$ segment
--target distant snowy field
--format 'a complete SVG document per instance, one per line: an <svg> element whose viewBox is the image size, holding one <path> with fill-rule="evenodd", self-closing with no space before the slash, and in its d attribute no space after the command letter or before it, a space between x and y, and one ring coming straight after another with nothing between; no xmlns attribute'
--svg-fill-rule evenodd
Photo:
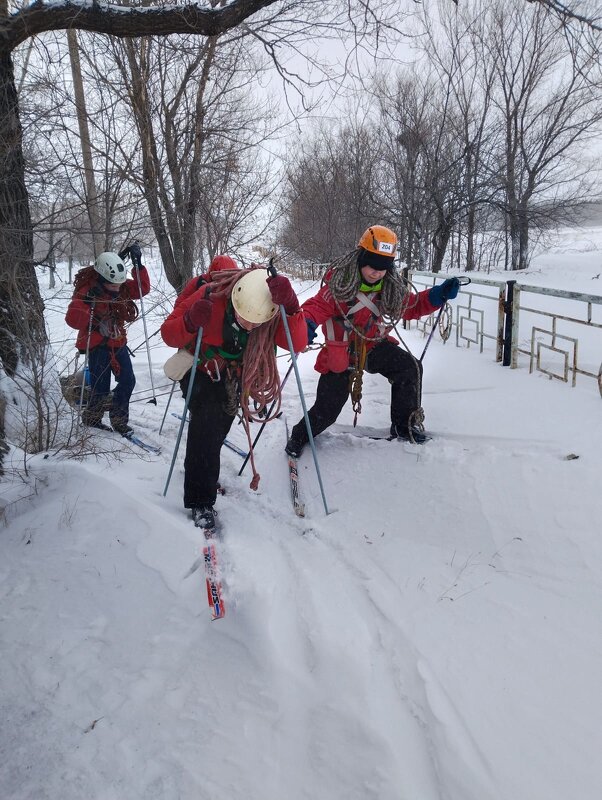
<svg viewBox="0 0 602 800"><path fill-rule="evenodd" d="M423 405L434 439L422 448L368 438L389 426L389 385L380 377L365 375L363 409L355 432L349 403L335 426L315 440L330 513L326 515L309 450L299 462L306 519L292 513L285 459L283 419L268 425L255 453L261 480L258 492L249 490L250 470L239 479L240 457L224 449L222 478L227 494L216 502L225 535L219 545L228 616L211 623L201 570L193 570L203 542L182 508L183 444L167 497L162 496L179 423L169 412L159 437L169 387L161 367L171 352L156 334L149 339L157 406L147 404L151 388L145 347L136 348L137 392L131 419L141 437L163 447L162 455L150 457L110 435L97 435L117 457L91 457L82 462L42 454L30 459L27 479L19 452L1 493L28 496L8 509L0 563L0 799L5 800L366 800L600 800L602 783L602 558L600 477L602 473L602 400L593 379L580 378L575 389L540 375L500 367L491 356L433 340L424 362ZM563 231L525 274L489 276L602 296L602 229ZM59 283L55 292L44 289L54 350L65 363L74 355L74 334L62 321L72 288ZM146 299L149 334L154 334L174 299L163 284ZM310 404L316 387L315 352L298 357L303 386ZM283 393L283 408L291 425L302 415L293 375ZM403 337L416 356L424 348L424 335L411 329ZM589 346L602 362L602 331L588 332ZM142 323L130 329L130 348L143 344ZM241 427L234 425L229 439L246 448ZM297 286L303 300L318 288L309 283ZM184 402L176 391L172 410L181 412Z"/></svg>

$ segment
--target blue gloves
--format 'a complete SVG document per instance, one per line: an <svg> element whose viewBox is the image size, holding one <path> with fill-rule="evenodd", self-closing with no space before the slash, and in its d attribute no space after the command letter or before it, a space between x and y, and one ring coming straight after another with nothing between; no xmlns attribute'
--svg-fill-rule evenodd
<svg viewBox="0 0 602 800"><path fill-rule="evenodd" d="M447 300L454 299L457 297L460 287L460 282L457 277L447 279L442 283L431 288L428 295L430 303L434 306L439 307L443 305Z"/></svg>
<svg viewBox="0 0 602 800"><path fill-rule="evenodd" d="M312 320L306 319L307 330L308 344L313 343L317 335L318 324Z"/></svg>

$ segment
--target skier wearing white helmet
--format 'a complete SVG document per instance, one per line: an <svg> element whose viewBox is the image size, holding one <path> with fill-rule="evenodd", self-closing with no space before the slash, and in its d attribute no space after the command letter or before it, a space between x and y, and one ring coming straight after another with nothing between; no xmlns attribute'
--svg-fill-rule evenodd
<svg viewBox="0 0 602 800"><path fill-rule="evenodd" d="M66 323L78 331L76 346L81 353L86 353L90 379L90 396L81 418L84 425L103 430L111 430L102 420L108 403L112 374L117 379L110 403L109 414L112 429L123 435L131 434L132 429L129 425L129 401L135 385L135 378L127 345L126 325L138 317L138 309L133 301L150 292L150 280L146 268L142 265L140 247L136 244L128 248L134 265L132 272L135 277L128 279L123 257L113 252L103 252L96 259L94 266L81 269L75 277L74 284L75 290L66 314Z"/></svg>

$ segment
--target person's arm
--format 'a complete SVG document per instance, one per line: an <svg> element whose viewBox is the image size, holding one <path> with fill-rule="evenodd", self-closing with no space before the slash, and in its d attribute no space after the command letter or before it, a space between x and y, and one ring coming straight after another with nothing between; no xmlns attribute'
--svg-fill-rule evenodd
<svg viewBox="0 0 602 800"><path fill-rule="evenodd" d="M132 269L132 274L134 277L127 280L126 282L130 292L130 297L133 299L138 299L148 294L150 290L150 278L147 270L145 266L141 265L138 267L134 266ZM135 273L137 273L140 279L140 287L138 284L138 278Z"/></svg>
<svg viewBox="0 0 602 800"><path fill-rule="evenodd" d="M297 296L288 278L283 275L272 275L266 280L274 303L285 311L294 351L299 352L307 347L307 330L303 313L300 308ZM276 345L285 349L289 349L284 323L281 318L279 327L276 331L275 340Z"/></svg>
<svg viewBox="0 0 602 800"><path fill-rule="evenodd" d="M77 330L85 330L89 327L91 311L91 306L83 301L80 296L74 295L68 307L65 318L67 325Z"/></svg>
<svg viewBox="0 0 602 800"><path fill-rule="evenodd" d="M457 298L461 283L459 279L455 277L447 279L441 283L421 292L417 296L417 302L403 313L403 319L408 320L418 319L423 316L429 315L440 308L448 300Z"/></svg>
<svg viewBox="0 0 602 800"><path fill-rule="evenodd" d="M412 320L432 314L438 307L431 302L429 298L429 289L419 292L416 296L410 296L410 301L411 307L406 308L402 315L402 319L407 320ZM415 297L416 302L413 302L414 298Z"/></svg>
<svg viewBox="0 0 602 800"><path fill-rule="evenodd" d="M194 329L190 322L190 317L188 317L188 327L186 316L194 304L205 297L206 285L201 286L198 290L192 291L188 288L195 285L198 279L194 278L177 299L173 310L161 326L161 335L165 343L171 347L182 348L194 341L198 327Z"/></svg>

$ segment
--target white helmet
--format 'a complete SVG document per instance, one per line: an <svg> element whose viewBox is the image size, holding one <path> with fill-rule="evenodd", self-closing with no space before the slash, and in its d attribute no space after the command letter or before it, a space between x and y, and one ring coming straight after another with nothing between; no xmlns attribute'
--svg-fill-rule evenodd
<svg viewBox="0 0 602 800"><path fill-rule="evenodd" d="M278 306L274 304L267 283L267 269L257 268L245 274L237 281L232 290L231 297L234 308L238 315L247 322L257 324L266 322L273 318L278 312Z"/></svg>
<svg viewBox="0 0 602 800"><path fill-rule="evenodd" d="M127 276L126 269L122 260L117 253L110 252L103 252L96 258L95 265L95 270L104 278L111 283L118 284L125 282Z"/></svg>

